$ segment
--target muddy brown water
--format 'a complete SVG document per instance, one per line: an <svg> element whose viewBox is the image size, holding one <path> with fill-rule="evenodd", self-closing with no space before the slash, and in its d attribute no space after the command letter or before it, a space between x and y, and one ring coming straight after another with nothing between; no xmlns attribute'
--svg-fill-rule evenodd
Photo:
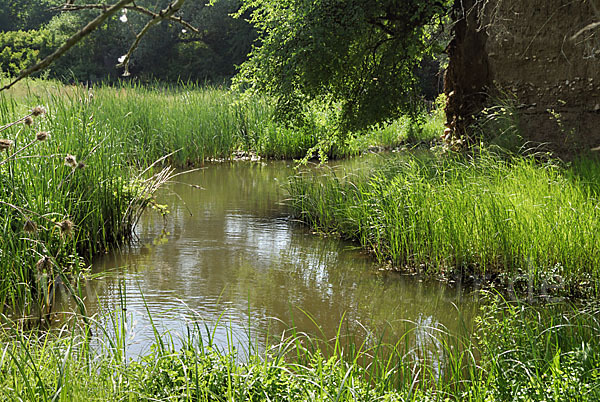
<svg viewBox="0 0 600 402"><path fill-rule="evenodd" d="M247 351L248 339L259 349L264 348L266 331L277 339L284 330L293 326L297 331L333 338L340 327L360 339L385 331L389 340L400 339L408 327L415 328L413 342L422 343L432 342L429 335L442 327L456 333L469 324L478 304L474 297L460 289L436 282L422 282L419 278L386 271L354 244L334 238L316 235L292 219L284 201L286 195L282 185L288 176L295 173L291 162L236 162L211 165L199 171L181 176L158 195L159 203L167 205L171 213L164 220L158 213L150 211L143 216L136 229L138 239L133 246L98 259L93 266L94 272L102 273L99 279L91 280L84 290L87 312L110 324L106 312L124 310L129 354L145 353L153 342L154 334L147 311L160 333L168 333L177 341L191 322L199 322L206 342L209 336L218 347L225 348L230 344ZM344 163L356 166L360 160Z"/></svg>

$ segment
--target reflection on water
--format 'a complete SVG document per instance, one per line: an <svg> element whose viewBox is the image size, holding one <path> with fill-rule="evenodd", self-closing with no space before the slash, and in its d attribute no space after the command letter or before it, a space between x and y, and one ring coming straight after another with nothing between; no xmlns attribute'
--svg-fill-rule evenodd
<svg viewBox="0 0 600 402"><path fill-rule="evenodd" d="M334 239L317 236L289 219L285 206L280 203L285 196L281 185L293 171L290 165L282 162L256 163L238 163L214 165L179 178L180 182L169 186L159 197L160 202L168 204L172 213L165 221L155 213L146 213L136 230L140 241L131 248L100 259L94 263L94 271L109 273L86 288L86 302L89 313L119 308L124 293L127 306L128 322L134 334L129 353L144 351L153 335L146 312L146 304L161 331L184 332L186 320L201 318L211 329L219 321L214 338L218 346L225 347L233 335L235 344L244 348L250 330L255 341L262 338L255 335L267 330L276 334L292 324L300 331L311 333L323 332L327 337L334 337L343 316L347 328L364 337L366 328L380 332L384 327L391 338L405 331L407 320L418 326L412 341L424 344L432 342L427 332L443 325L453 331L459 326L458 308L467 318L476 304L456 290L439 283L422 283L417 279L379 270L370 257L359 251L351 244ZM188 185L200 185L201 190Z"/></svg>

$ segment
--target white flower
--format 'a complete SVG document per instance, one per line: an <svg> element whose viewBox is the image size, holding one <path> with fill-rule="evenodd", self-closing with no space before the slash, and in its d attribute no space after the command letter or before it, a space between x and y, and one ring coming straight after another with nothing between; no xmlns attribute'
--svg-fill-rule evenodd
<svg viewBox="0 0 600 402"><path fill-rule="evenodd" d="M123 63L125 61L126 57L126 55L124 55L120 57L119 56L118 61L119 63Z"/></svg>
<svg viewBox="0 0 600 402"><path fill-rule="evenodd" d="M126 21L127 23L128 19L125 11L124 11L120 18L119 18L121 22L125 23Z"/></svg>
<svg viewBox="0 0 600 402"><path fill-rule="evenodd" d="M182 29L181 32L185 34L186 32L187 34L187 30L186 29Z"/></svg>

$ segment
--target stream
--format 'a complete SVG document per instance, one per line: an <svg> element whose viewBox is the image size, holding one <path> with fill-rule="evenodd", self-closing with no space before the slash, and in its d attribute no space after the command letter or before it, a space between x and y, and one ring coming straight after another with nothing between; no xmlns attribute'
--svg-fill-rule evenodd
<svg viewBox="0 0 600 402"><path fill-rule="evenodd" d="M84 291L87 312L110 322L107 312L126 309L124 323L127 328L127 353L131 356L147 352L154 339L153 325L162 334L169 333L176 343L191 322L200 322L200 329L219 348L235 347L244 351L251 347L263 351L267 342L265 333L278 340L284 330L294 327L297 331L333 338L340 329L362 339L384 332L392 342L402 336L408 327L415 329L411 342L424 346L434 338L427 335L441 327L456 333L469 326L478 307L477 298L457 287L385 270L355 244L314 234L307 228L292 219L284 201L286 195L283 186L287 177L295 172L291 161L214 163L198 171L180 176L157 195L158 202L169 206L170 214L164 219L155 211L146 211L136 228L137 241L126 249L98 258L93 265L93 271L102 273L99 279L90 280ZM341 163L351 167L361 163L360 159ZM63 298L63 311L69 302Z"/></svg>

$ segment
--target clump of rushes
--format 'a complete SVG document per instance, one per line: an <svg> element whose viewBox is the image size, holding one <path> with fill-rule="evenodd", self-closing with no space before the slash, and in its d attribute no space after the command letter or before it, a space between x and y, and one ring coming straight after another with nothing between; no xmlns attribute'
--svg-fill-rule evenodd
<svg viewBox="0 0 600 402"><path fill-rule="evenodd" d="M343 176L330 172L318 178L311 172L291 179L288 187L294 212L308 224L325 232L336 233L346 238L359 241L366 249L372 250L379 260L399 269L407 269L442 278L478 278L499 283L507 287L530 283L534 288L563 294L585 296L598 291L600 283L600 252L598 238L600 231L600 187L597 174L600 170L600 161L589 160L587 170L595 173L582 180L581 161L568 167L557 161L538 162L533 158L518 157L509 159L483 152L475 158L462 157L402 156L383 159L366 169Z"/></svg>

